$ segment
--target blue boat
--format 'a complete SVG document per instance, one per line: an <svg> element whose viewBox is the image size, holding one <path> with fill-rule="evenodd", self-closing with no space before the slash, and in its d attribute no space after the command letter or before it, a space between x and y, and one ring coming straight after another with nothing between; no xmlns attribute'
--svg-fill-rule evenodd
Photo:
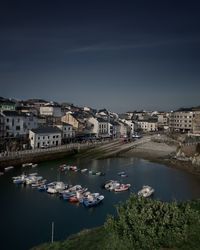
<svg viewBox="0 0 200 250"><path fill-rule="evenodd" d="M103 197L105 196L101 195L95 198L91 199L86 198L84 200L83 198L83 202L84 206L88 207L92 207L97 205L102 202L102 200L105 198Z"/></svg>
<svg viewBox="0 0 200 250"><path fill-rule="evenodd" d="M42 191L40 192L46 191L48 187L46 185L42 185L38 187L38 191Z"/></svg>

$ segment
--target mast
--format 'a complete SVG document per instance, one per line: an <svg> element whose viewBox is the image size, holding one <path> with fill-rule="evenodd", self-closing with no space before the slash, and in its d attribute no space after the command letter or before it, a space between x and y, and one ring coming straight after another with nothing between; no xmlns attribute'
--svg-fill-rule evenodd
<svg viewBox="0 0 200 250"><path fill-rule="evenodd" d="M52 230L51 239L51 243L55 242L54 241L54 222L52 222Z"/></svg>

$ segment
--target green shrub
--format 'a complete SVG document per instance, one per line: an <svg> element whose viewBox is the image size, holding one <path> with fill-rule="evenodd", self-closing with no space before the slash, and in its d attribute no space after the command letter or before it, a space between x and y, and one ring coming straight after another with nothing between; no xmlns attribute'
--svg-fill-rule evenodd
<svg viewBox="0 0 200 250"><path fill-rule="evenodd" d="M140 249L144 250L166 248L174 248L174 247L183 249L184 246L192 244L194 246L195 239L198 241L198 235L200 231L200 218L199 213L190 207L189 203L179 204L175 202L171 203L165 203L158 201L142 198L132 195L128 201L124 204L117 207L118 214L118 218L109 217L105 225L106 230L108 231L113 242L115 242L112 249L123 249Z"/></svg>

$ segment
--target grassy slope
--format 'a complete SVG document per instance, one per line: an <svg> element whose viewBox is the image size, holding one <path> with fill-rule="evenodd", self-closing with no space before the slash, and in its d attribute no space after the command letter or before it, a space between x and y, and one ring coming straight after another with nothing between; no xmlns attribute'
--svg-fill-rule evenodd
<svg viewBox="0 0 200 250"><path fill-rule="evenodd" d="M60 242L56 242L52 244L48 244L48 243L42 245L34 248L31 250L66 250L64 249L71 250L87 250L85 249L92 250L101 250L107 248L105 247L107 240L107 236L104 228L103 226L101 227L89 230L84 230L79 233L75 235L70 236L67 240Z"/></svg>

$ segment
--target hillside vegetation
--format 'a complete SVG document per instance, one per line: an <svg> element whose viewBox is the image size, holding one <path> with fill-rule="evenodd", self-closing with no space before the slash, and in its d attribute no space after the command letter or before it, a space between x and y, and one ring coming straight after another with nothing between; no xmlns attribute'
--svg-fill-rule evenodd
<svg viewBox="0 0 200 250"><path fill-rule="evenodd" d="M76 235L70 237L66 240L62 242L58 242L51 244L45 244L33 249L36 250L73 250L82 250L105 249L113 250L118 249L125 250L142 249L140 250L165 249L179 249L184 250L199 249L200 243L200 200L195 201L180 203L175 202L169 203L148 199L140 198L135 195L131 195L127 202L119 205L117 209L118 214L115 219L113 216L109 216L103 227L90 230L85 230Z"/></svg>

